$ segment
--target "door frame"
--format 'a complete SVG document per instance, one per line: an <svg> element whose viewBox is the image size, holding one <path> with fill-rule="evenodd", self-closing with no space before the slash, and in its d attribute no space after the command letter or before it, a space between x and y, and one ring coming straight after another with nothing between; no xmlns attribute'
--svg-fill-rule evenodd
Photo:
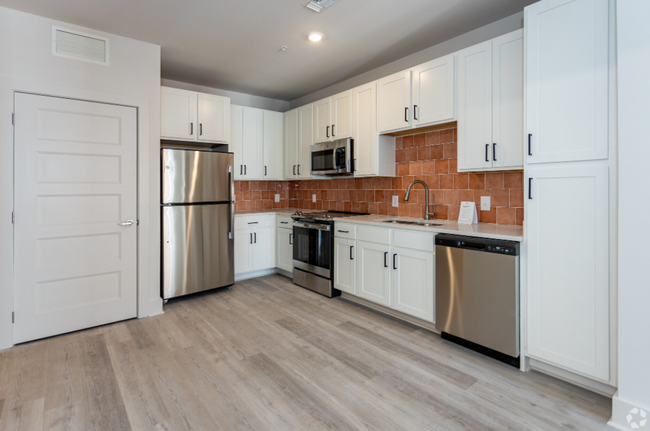
<svg viewBox="0 0 650 431"><path fill-rule="evenodd" d="M14 126L9 120L14 111L14 96L16 92L125 106L136 108L137 116L136 168L137 172L137 215L139 222L137 237L137 317L141 318L162 313L162 300L160 296L160 262L155 258L159 255L160 247L158 235L160 224L158 214L160 181L157 167L159 163L159 118L155 117L160 107L146 98L59 86L50 84L0 78L0 118L5 118L0 123L0 237L12 240L0 241L0 349L8 348L14 345L14 329L12 324L14 280L13 275L14 262L13 227L11 216L14 205Z"/></svg>

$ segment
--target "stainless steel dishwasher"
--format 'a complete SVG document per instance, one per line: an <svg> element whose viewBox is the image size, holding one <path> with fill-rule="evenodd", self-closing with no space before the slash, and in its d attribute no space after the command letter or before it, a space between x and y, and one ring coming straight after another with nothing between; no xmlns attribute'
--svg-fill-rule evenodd
<svg viewBox="0 0 650 431"><path fill-rule="evenodd" d="M443 338L462 345L515 366L519 366L519 242L495 240L454 235L438 234L435 239L436 249L436 328L440 331Z"/></svg>

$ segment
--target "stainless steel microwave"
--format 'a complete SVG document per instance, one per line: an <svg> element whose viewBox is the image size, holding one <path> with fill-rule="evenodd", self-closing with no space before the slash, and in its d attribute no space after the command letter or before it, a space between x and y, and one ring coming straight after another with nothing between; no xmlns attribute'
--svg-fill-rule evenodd
<svg viewBox="0 0 650 431"><path fill-rule="evenodd" d="M335 141L315 144L310 147L311 153L311 175L326 175L331 176L352 175L354 170L353 139L341 139Z"/></svg>

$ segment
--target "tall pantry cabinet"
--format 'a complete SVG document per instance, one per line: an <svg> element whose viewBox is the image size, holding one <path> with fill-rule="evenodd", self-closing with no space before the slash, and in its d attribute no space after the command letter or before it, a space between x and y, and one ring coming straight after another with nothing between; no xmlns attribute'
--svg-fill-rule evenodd
<svg viewBox="0 0 650 431"><path fill-rule="evenodd" d="M613 34L609 31L614 3L607 0L544 0L525 8L525 215L525 234L527 242L526 292L527 330L526 351L534 366L537 362L612 386L616 385L615 365L616 335L615 328L616 214L615 87L611 71L615 56Z"/></svg>

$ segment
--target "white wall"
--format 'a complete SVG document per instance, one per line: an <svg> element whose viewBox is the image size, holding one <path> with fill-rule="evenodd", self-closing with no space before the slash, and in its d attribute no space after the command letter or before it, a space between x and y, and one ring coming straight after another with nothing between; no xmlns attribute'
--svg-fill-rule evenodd
<svg viewBox="0 0 650 431"><path fill-rule="evenodd" d="M289 110L336 94L379 79L424 63L431 60L453 53L460 50L505 34L523 28L523 11L514 15L505 18L459 36L379 67L349 79L291 101Z"/></svg>
<svg viewBox="0 0 650 431"><path fill-rule="evenodd" d="M139 277L138 315L141 317L162 312L162 303L159 290L159 176L160 47L146 43L103 33L0 7L0 349L13 345L13 329L11 324L13 251L11 215L13 204L13 130L10 119L13 111L13 94L15 90L128 105L138 107L139 206L138 213L140 224L138 231L139 249L138 253ZM106 66L52 56L52 25L73 29L110 38L110 65Z"/></svg>
<svg viewBox="0 0 650 431"><path fill-rule="evenodd" d="M289 102L281 100L251 95L232 91L224 90L187 83L166 79L162 79L162 85L169 87L217 95L231 98L231 104L280 112L286 112L289 108Z"/></svg>
<svg viewBox="0 0 650 431"><path fill-rule="evenodd" d="M647 218L650 213L650 199L646 196L648 189L648 161L650 157L650 136L648 132L648 102L650 98L650 27L647 22L650 15L650 3L646 0L617 0L618 82L619 178L619 229L618 326L619 330L618 339L618 392L614 399L611 425L619 429L631 429L625 418L633 407L642 408L647 412L650 423L650 253L647 248L650 241L650 230L647 225Z"/></svg>

